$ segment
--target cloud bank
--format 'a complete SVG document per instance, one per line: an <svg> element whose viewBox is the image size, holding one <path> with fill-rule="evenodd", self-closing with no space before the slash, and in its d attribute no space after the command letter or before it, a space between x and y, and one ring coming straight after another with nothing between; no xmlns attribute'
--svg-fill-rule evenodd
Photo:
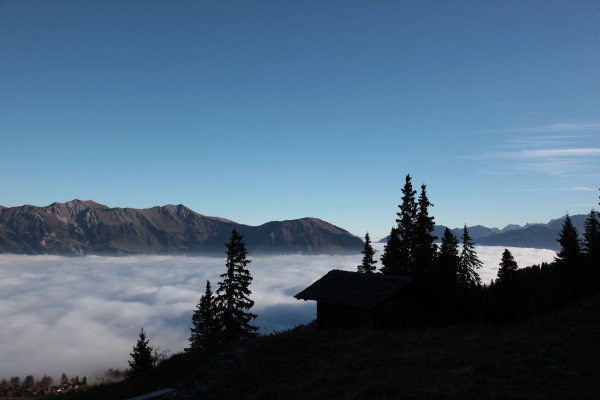
<svg viewBox="0 0 600 400"><path fill-rule="evenodd" d="M90 382L109 368L126 368L140 328L144 327L152 345L175 354L187 346L192 313L204 289L206 280L210 280L215 290L225 267L224 258L172 256L80 257L0 255L0 379L33 374L37 380L47 374L58 380L63 372L70 376L88 376ZM350 256L272 256L250 257L253 261L249 266L254 280L251 287L255 304L253 311L259 316L255 322L263 333L286 329L315 319L315 302L298 301L291 297L333 268L354 270L361 259L361 254ZM485 265L480 274L484 284L495 278L503 247L477 247L478 255ZM553 259L555 253L548 250L509 248L521 267ZM378 249L381 255L382 244Z"/></svg>

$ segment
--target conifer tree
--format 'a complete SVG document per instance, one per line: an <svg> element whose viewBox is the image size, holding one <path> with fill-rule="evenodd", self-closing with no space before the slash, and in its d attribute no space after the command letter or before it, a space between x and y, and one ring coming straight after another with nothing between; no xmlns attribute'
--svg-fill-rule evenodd
<svg viewBox="0 0 600 400"><path fill-rule="evenodd" d="M400 275L400 253L399 255L400 239L398 233L398 228L393 227L388 238L387 243L384 247L384 250L381 259L382 266L380 270L382 274Z"/></svg>
<svg viewBox="0 0 600 400"><path fill-rule="evenodd" d="M44 375L44 376L39 383L41 388L43 389L47 389L51 387L53 383L54 382L52 377L50 376Z"/></svg>
<svg viewBox="0 0 600 400"><path fill-rule="evenodd" d="M426 184L421 185L421 192L417 203L418 209L416 219L414 251L414 275L418 277L424 277L429 274L436 256L437 246L434 242L438 238L432 234L435 228L434 217L429 215L428 208L434 205L428 199L426 191Z"/></svg>
<svg viewBox="0 0 600 400"><path fill-rule="evenodd" d="M137 343L133 348L133 352L129 355L133 358L129 361L130 371L129 376L133 377L152 368L154 366L153 351L153 347L149 345L149 341L146 337L146 334L142 326L140 331Z"/></svg>
<svg viewBox="0 0 600 400"><path fill-rule="evenodd" d="M227 342L241 338L255 336L258 329L249 322L257 316L249 311L254 306L254 301L249 298L251 292L249 288L252 278L249 271L246 267L252 261L246 259L247 253L242 235L241 236L234 227L229 241L226 245L227 249L226 272L221 275L223 281L219 282L219 287L216 293L215 303L218 311L218 316L222 329L222 339Z"/></svg>
<svg viewBox="0 0 600 400"><path fill-rule="evenodd" d="M219 342L221 328L217 316L217 308L216 310L213 294L211 288L210 281L207 280L205 292L201 297L192 316L193 327L190 328L191 334L189 339L191 348L203 350L213 346Z"/></svg>
<svg viewBox="0 0 600 400"><path fill-rule="evenodd" d="M442 283L454 290L458 287L458 274L460 266L460 259L458 247L458 240L449 228L446 228L443 235L438 258L439 269L438 272Z"/></svg>
<svg viewBox="0 0 600 400"><path fill-rule="evenodd" d="M516 276L516 272L518 268L518 264L517 263L508 249L505 249L503 253L501 258L500 267L497 274L497 279L496 283L505 284L514 280Z"/></svg>
<svg viewBox="0 0 600 400"><path fill-rule="evenodd" d="M34 386L35 382L33 375L27 375L23 382L23 387L25 388L29 388Z"/></svg>
<svg viewBox="0 0 600 400"><path fill-rule="evenodd" d="M568 214L567 213L561 231L557 240L562 247L555 257L555 261L558 265L567 266L577 266L581 257L581 248L577 230Z"/></svg>
<svg viewBox="0 0 600 400"><path fill-rule="evenodd" d="M400 238L399 247L399 275L414 276L414 251L416 236L417 204L415 200L416 191L413 188L410 174L405 177L405 184L402 190L403 195L402 199L402 203L398 206L400 210L397 214L398 218L396 220L399 238Z"/></svg>
<svg viewBox="0 0 600 400"><path fill-rule="evenodd" d="M368 231L365 235L365 239L364 248L361 253L363 254L363 259L361 264L357 268L358 272L367 273L371 273L376 271L376 265L377 261L373 259L375 252L372 247L370 237Z"/></svg>
<svg viewBox="0 0 600 400"><path fill-rule="evenodd" d="M593 208L590 214L585 222L585 227L583 248L588 258L591 262L595 262L597 265L600 264L600 221L597 213Z"/></svg>
<svg viewBox="0 0 600 400"><path fill-rule="evenodd" d="M468 290L480 287L481 285L481 281L479 275L476 270L480 268L483 264L478 258L473 241L468 232L468 229L465 223L463 230L463 245L460 257L458 276L458 283L460 288L464 290Z"/></svg>

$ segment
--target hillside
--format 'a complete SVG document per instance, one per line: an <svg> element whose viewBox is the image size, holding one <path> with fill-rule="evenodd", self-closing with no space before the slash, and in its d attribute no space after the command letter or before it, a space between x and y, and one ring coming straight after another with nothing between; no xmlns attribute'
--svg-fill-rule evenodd
<svg viewBox="0 0 600 400"><path fill-rule="evenodd" d="M600 295L577 302L555 313L510 326L472 325L433 329L413 329L391 333L379 332L320 331L305 327L259 339L256 343L221 349L222 354L177 354L142 379L123 382L88 391L83 398L90 399L125 398L153 391L161 387L178 388L178 398L225 399L328 399L333 398L358 399L596 399L600 389L600 336Z"/></svg>
<svg viewBox="0 0 600 400"><path fill-rule="evenodd" d="M126 254L217 254L222 255L231 230L235 227L243 234L248 250L253 253L296 253L311 254L359 252L362 248L362 241L345 230L316 218L285 221L273 221L256 227L240 224L226 219L201 215L182 205L169 205L146 209L112 208L90 201L73 200L65 203L54 203L45 207L27 206L0 208L0 252L23 254L45 254L76 255L99 254L105 255Z"/></svg>

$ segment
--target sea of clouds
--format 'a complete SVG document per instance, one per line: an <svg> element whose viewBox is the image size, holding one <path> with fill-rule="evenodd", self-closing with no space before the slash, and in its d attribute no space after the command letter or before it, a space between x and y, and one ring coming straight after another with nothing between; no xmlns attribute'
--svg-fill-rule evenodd
<svg viewBox="0 0 600 400"><path fill-rule="evenodd" d="M38 380L46 374L57 380L64 372L69 376L87 376L90 382L109 368L127 368L131 350L143 325L151 345L174 354L187 347L192 313L205 288L206 280L210 280L215 292L221 275L225 270L225 258L172 256L80 257L1 255L0 261L0 379L31 374ZM252 311L259 315L255 322L262 334L285 329L314 320L316 312L316 303L296 300L293 296L332 269L354 270L361 260L362 254L339 256L308 256L298 255L249 257L252 261L249 268L254 279L251 288L255 306ZM504 247L476 246L478 255L485 265L479 272L484 284L495 278ZM549 250L509 248L520 267L552 261L556 253ZM381 254L382 245L376 244L377 257Z"/></svg>

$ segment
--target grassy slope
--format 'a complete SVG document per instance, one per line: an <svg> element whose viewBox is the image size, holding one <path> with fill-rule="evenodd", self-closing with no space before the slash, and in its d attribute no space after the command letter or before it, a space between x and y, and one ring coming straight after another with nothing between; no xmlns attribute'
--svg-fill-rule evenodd
<svg viewBox="0 0 600 400"><path fill-rule="evenodd" d="M318 331L310 328L302 328L261 339L259 345L248 349L239 360L215 375L211 391L197 397L207 399L394 399L600 399L600 296L595 296L572 305L554 314L537 318L521 324L508 326L474 325L432 329L419 329L388 333L375 332ZM112 385L88 392L89 398L122 398L151 391L161 386L189 385L196 380L202 366L215 356L182 354L174 356L144 380Z"/></svg>

